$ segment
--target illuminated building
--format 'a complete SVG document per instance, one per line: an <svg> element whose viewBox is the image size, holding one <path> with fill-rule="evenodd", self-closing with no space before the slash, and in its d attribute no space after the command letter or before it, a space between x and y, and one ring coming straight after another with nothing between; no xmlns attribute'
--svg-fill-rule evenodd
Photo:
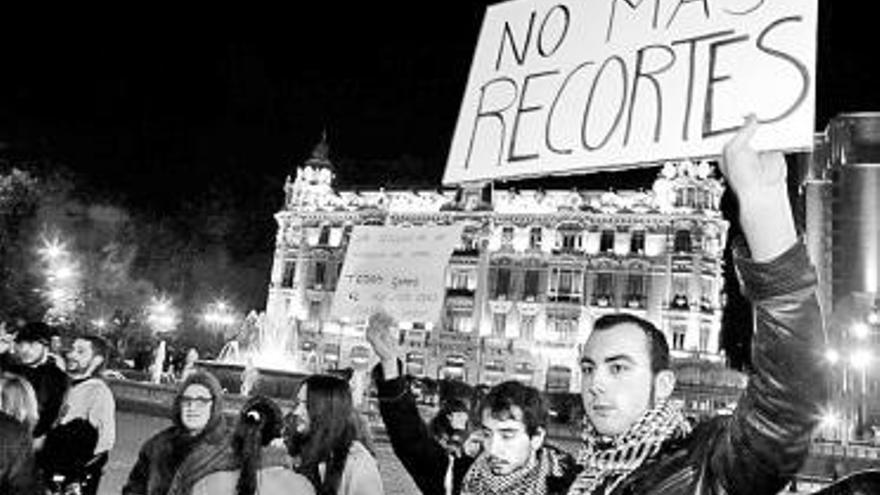
<svg viewBox="0 0 880 495"><path fill-rule="evenodd" d="M878 281L880 277L880 113L863 112L838 115L830 121L825 131L816 135L814 151L800 166L805 171L801 185L801 196L805 222L805 235L812 259L818 269L820 281L820 299L825 312L830 354L837 356L829 370L831 402L827 407L842 420L821 434L825 437L848 440L858 437L870 437L872 426L880 430L880 358L880 324L878 320Z"/></svg>
<svg viewBox="0 0 880 495"><path fill-rule="evenodd" d="M333 168L323 142L285 185L285 205L276 215L278 229L266 318L299 334L300 365L308 370L350 366L364 372L372 357L361 327L329 321L330 306L351 229L358 225L434 225L463 224L462 240L447 265L444 311L438 322L402 322L399 337L407 373L434 378L458 378L468 382L491 384L508 379L521 380L549 392L578 392L580 388L579 351L596 317L623 310L649 319L666 333L679 377L679 392L691 413L708 413L731 405L745 384L742 375L726 369L719 342L723 295L723 254L728 226L718 209L723 187L708 163L671 163L664 165L651 191L528 191L465 189L439 191L334 191Z"/></svg>

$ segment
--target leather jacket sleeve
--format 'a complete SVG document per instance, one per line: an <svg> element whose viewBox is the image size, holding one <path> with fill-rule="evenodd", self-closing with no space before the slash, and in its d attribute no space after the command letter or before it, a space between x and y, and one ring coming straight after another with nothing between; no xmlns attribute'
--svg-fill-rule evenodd
<svg viewBox="0 0 880 495"><path fill-rule="evenodd" d="M394 452L423 493L442 493L444 477L450 462L449 456L443 448L432 436L419 413L415 399L410 390L404 375L400 373L397 378L385 380L381 365L377 365L373 371L373 377L376 385L380 412Z"/></svg>
<svg viewBox="0 0 880 495"><path fill-rule="evenodd" d="M747 386L727 429L716 439L716 444L709 452L707 480L714 485L714 493L744 494L753 495L779 492L790 477L795 474L807 457L811 434L818 421L820 405L826 400L827 386L822 352L825 340L823 321L816 294L817 278L808 258L804 244L799 241L786 252L766 263L758 263L748 259L741 248L735 249L735 260L745 295L752 301L755 313L754 332L751 345L752 367Z"/></svg>

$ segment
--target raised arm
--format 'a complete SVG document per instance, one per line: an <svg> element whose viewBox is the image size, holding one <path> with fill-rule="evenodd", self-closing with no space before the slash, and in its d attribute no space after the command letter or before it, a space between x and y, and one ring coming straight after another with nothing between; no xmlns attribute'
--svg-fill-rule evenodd
<svg viewBox="0 0 880 495"><path fill-rule="evenodd" d="M735 251L735 261L745 294L755 306L755 327L751 345L752 367L748 385L727 428L718 440L711 453L710 470L713 482L719 484L727 494L777 493L802 465L808 453L811 434L818 421L820 405L826 397L821 355L824 339L823 322L816 296L817 278L808 258L805 246L798 240L787 192L785 160L780 153L757 154L748 143L758 127L751 117L744 127L724 149L722 170L739 201L740 221L749 248L739 246Z"/></svg>
<svg viewBox="0 0 880 495"><path fill-rule="evenodd" d="M385 314L377 314L370 317L367 330L367 340L381 361L372 371L377 390L380 412L394 452L423 493L433 493L442 486L450 460L445 450L432 436L420 415L414 398L404 377L400 371L399 352L390 331L393 320Z"/></svg>

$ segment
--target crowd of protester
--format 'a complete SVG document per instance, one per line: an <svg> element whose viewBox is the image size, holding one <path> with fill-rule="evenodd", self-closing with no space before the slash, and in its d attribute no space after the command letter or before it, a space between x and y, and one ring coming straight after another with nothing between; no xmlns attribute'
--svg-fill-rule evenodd
<svg viewBox="0 0 880 495"><path fill-rule="evenodd" d="M740 220L746 243L737 250L735 260L745 292L757 306L751 378L734 414L691 424L671 396L676 383L664 335L650 321L628 314L609 314L598 319L579 356L585 417L580 450L570 453L551 445L547 438L548 409L539 390L516 381L501 382L476 399L458 397L443 401L431 422L423 422L409 380L403 373L392 317L380 312L369 318L365 335L379 361L372 373L380 412L393 452L425 495L544 494L599 495L626 494L776 494L790 482L807 457L809 444L825 395L821 364L815 356L824 342L822 320L815 295L816 277L794 227L786 186L784 158L779 154L758 155L747 145L757 125L752 119L726 146L721 167L740 203ZM195 366L196 356L189 357L169 414L173 423L144 442L122 490L123 495L262 494L375 495L385 493L367 424L354 406L351 387L345 377L317 374L306 377L290 400L295 406L287 412L271 399L252 392L235 418L224 416L224 395L217 378ZM109 352L102 338L83 334L73 339L69 352L61 356L51 328L35 321L0 339L0 493L96 493L115 438L115 406L113 396L100 374Z"/></svg>

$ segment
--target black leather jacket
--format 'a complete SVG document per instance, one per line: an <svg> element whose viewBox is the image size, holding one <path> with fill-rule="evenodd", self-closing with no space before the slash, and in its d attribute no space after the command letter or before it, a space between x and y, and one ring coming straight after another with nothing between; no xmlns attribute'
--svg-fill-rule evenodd
<svg viewBox="0 0 880 495"><path fill-rule="evenodd" d="M768 263L756 263L737 253L735 260L746 296L753 302L755 313L755 330L752 342L752 369L747 387L732 416L715 418L697 426L689 437L666 444L657 455L638 468L613 491L613 495L631 494L666 495L691 494L731 494L754 495L779 493L804 462L808 454L811 434L818 421L819 407L826 399L826 381L821 353L824 345L823 323L815 293L817 281L804 245L800 242Z"/></svg>

